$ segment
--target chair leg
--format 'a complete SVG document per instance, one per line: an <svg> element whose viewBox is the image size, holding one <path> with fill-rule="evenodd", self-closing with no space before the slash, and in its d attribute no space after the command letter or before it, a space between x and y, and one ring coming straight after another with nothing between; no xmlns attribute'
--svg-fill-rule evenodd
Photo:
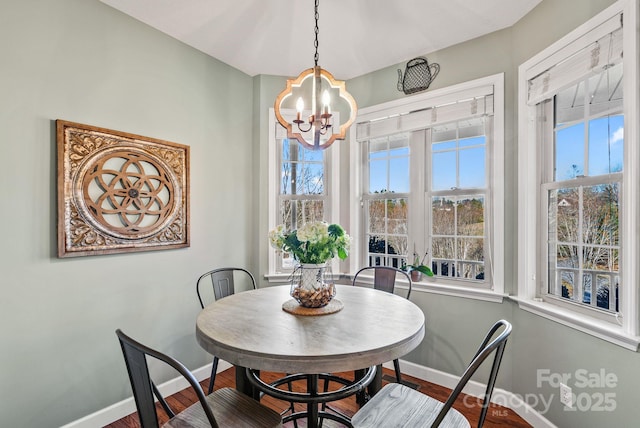
<svg viewBox="0 0 640 428"><path fill-rule="evenodd" d="M396 379L397 383L402 384L401 373L400 369L399 360L398 359L394 359L393 362L395 370Z"/></svg>
<svg viewBox="0 0 640 428"><path fill-rule="evenodd" d="M218 362L219 360L217 356L214 356L212 367L212 369L209 386L208 389L208 394L211 394L213 390L214 385L217 372Z"/></svg>

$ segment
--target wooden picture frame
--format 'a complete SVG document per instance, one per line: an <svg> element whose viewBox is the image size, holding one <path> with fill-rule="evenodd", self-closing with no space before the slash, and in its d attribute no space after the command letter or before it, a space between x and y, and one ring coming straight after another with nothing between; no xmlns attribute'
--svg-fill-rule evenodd
<svg viewBox="0 0 640 428"><path fill-rule="evenodd" d="M58 258L169 249L190 246L189 219L189 147L182 144L56 119L57 139L58 236Z"/></svg>

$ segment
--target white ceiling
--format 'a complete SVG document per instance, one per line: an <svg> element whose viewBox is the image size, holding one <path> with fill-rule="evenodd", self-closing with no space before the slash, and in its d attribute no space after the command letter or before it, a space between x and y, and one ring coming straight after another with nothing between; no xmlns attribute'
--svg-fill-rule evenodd
<svg viewBox="0 0 640 428"><path fill-rule="evenodd" d="M328 70L338 79L345 80L395 64L404 63L417 56L426 56L431 52L511 26L538 4L542 0L321 0L319 6L319 65ZM252 76L264 74L296 77L301 71L314 65L314 0L100 0L105 3L147 24Z"/></svg>

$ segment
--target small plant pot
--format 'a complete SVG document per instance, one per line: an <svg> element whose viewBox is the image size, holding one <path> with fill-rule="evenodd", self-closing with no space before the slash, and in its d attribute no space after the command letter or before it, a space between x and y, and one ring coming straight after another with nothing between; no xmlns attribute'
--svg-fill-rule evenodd
<svg viewBox="0 0 640 428"><path fill-rule="evenodd" d="M413 282L417 282L421 281L422 277L422 272L415 270L414 270L410 272L411 279Z"/></svg>

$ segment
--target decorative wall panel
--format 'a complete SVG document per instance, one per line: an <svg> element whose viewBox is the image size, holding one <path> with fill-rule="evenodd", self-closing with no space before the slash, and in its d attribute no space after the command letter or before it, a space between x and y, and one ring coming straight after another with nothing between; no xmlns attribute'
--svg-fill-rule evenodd
<svg viewBox="0 0 640 428"><path fill-rule="evenodd" d="M58 182L58 257L68 257L189 247L189 146L165 141L61 120L57 120Z"/></svg>

